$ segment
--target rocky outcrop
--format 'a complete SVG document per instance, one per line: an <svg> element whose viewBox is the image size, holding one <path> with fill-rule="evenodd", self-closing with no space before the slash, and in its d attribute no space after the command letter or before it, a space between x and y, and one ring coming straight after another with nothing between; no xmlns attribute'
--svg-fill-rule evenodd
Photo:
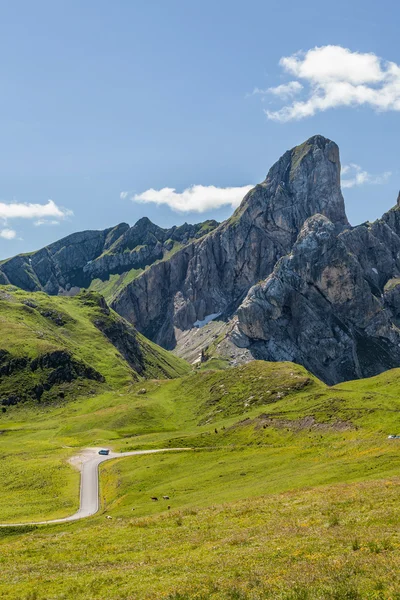
<svg viewBox="0 0 400 600"><path fill-rule="evenodd" d="M0 350L0 384L1 388L0 405L8 406L31 400L40 401L44 393L63 384L67 384L77 380L90 380L94 382L105 383L104 377L91 366L73 357L69 352L62 350L57 350L43 354L33 359L28 357L15 357L5 350ZM58 397L63 398L65 393L59 390ZM18 386L13 385L19 376ZM6 393L7 388L15 390Z"/></svg>
<svg viewBox="0 0 400 600"><path fill-rule="evenodd" d="M335 143L320 136L315 136L303 144L287 152L270 170L265 181L251 190L231 218L201 240L190 244L166 261L152 266L121 291L113 303L113 308L131 322L145 335L166 348L175 348L180 332L192 328L197 321L202 321L209 315L221 314L228 316L233 314L252 285L270 274L278 259L290 251L305 220L316 213L325 214L339 230L348 225L340 185L340 165L338 148Z"/></svg>
<svg viewBox="0 0 400 600"><path fill-rule="evenodd" d="M193 225L186 224L168 229L162 229L146 218L142 218L132 227L125 223L103 231L86 231L73 234L31 254L19 255L3 262L0 266L0 284L12 284L29 291L44 291L51 295L64 294L73 295L83 287L89 287L93 279L98 278L105 280L115 273L120 274L133 269L141 269L163 258L177 244L183 246L193 239L197 239L211 231L219 224L213 220Z"/></svg>
<svg viewBox="0 0 400 600"><path fill-rule="evenodd" d="M400 365L400 332L393 323L390 311L384 309L384 299L374 294L377 284L371 285L365 275L365 255L353 253L356 236L351 239L350 249L347 245L349 238L348 232L339 234L331 221L319 214L307 220L291 252L279 261L270 277L264 282L253 287L239 309L237 328L242 335L240 344L251 349L252 355L268 360L278 361L287 360L300 363L329 384L344 380L370 376L396 366ZM371 270L371 262L366 271Z"/></svg>
<svg viewBox="0 0 400 600"><path fill-rule="evenodd" d="M176 246L185 246L191 241L199 238L211 231L219 224L215 221L208 221L194 225L187 224L169 229L163 229L152 223L148 218L144 217L137 222L133 227L126 230L114 244L109 252L104 253L95 260L87 264L84 268L84 274L92 279L97 278L104 279L108 277L110 273L122 273L134 269L142 269L165 257Z"/></svg>

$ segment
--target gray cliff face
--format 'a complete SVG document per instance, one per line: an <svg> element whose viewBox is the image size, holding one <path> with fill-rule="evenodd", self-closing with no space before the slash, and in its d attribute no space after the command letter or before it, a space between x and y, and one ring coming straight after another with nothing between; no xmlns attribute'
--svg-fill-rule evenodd
<svg viewBox="0 0 400 600"><path fill-rule="evenodd" d="M269 360L289 360L302 364L322 379L331 384L344 380L370 376L400 364L400 332L394 324L392 311L386 308L384 297L373 295L379 280L379 272L369 263L365 269L369 249L378 260L382 260L379 245L369 247L362 244L358 247L359 252L354 253L358 238L366 235L364 228L356 228L348 246L350 231L338 234L334 225L326 217L316 215L307 220L290 254L281 259L268 279L251 289L238 311L238 331L248 339L244 345L251 349L252 355ZM371 285L366 276L373 268L377 271L375 284Z"/></svg>
<svg viewBox="0 0 400 600"><path fill-rule="evenodd" d="M340 164L338 147L319 135L285 154L270 170L265 181L249 192L233 217L199 242L190 244L167 261L152 266L117 296L113 307L132 322L147 336L168 348L176 348L177 353L190 355L191 348L199 348L200 337L217 352L230 358L232 364L257 358L276 361L289 360L302 364L328 383L369 376L400 365L400 203L376 221L351 228L346 217L340 186ZM204 320L207 315L219 315L225 322L218 330L226 337L215 346L213 340L217 325L204 327L205 333L197 336L194 323Z"/></svg>
<svg viewBox="0 0 400 600"><path fill-rule="evenodd" d="M167 348L174 348L180 332L190 329L196 321L200 321L212 314L232 315L243 299L252 285L270 274L279 258L290 251L305 220L316 213L324 214L331 219L337 229L341 230L348 224L344 208L344 202L340 188L340 164L338 147L332 142L320 136L315 136L300 146L288 152L271 168L265 181L251 190L232 217L198 242L193 242L166 261L152 266L125 288L113 301L113 308L133 323L146 336Z"/></svg>
<svg viewBox="0 0 400 600"><path fill-rule="evenodd" d="M105 253L84 268L84 272L92 279L97 278L104 279L111 273L122 273L134 269L141 269L163 259L168 252L173 249L175 245L184 246L193 240L201 237L219 225L216 221L208 221L194 225L187 224L169 229L164 229L152 223L148 218L144 217L137 222L133 227L129 228L118 238L109 251Z"/></svg>
<svg viewBox="0 0 400 600"><path fill-rule="evenodd" d="M0 266L0 270L5 281L29 291L43 290L49 294L55 295L74 286L80 287L88 284L88 278L84 277L83 269L88 262L97 258L112 245L114 239L130 226L122 224L114 228L101 231L87 231L73 234L29 255L20 255L6 261Z"/></svg>
<svg viewBox="0 0 400 600"><path fill-rule="evenodd" d="M93 279L107 280L111 274L120 274L133 269L141 269L163 258L177 244L183 246L192 240L200 237L213 230L219 223L210 220L196 225L187 224L169 229L163 229L154 224L148 218L143 218L132 227L124 223L103 231L86 231L73 234L29 255L20 255L3 262L0 266L0 284L12 284L29 291L42 290L52 295L77 292L81 287L88 287Z"/></svg>

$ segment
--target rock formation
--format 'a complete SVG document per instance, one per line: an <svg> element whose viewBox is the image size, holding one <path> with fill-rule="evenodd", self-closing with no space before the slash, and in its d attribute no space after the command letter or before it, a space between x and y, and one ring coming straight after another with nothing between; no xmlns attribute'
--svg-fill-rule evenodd
<svg viewBox="0 0 400 600"><path fill-rule="evenodd" d="M113 308L133 323L146 336L169 349L174 348L181 332L191 328L198 321L202 321L209 315L232 315L254 283L267 277L272 271L277 261L291 249L305 220L316 213L324 214L339 227L348 226L340 184L340 164L337 144L320 136L315 136L303 144L286 153L270 170L265 181L250 191L232 217L204 238L187 246L167 261L154 265L122 290L113 303Z"/></svg>
<svg viewBox="0 0 400 600"><path fill-rule="evenodd" d="M195 225L186 224L168 229L162 229L146 218L142 218L132 227L123 222L115 227L101 231L86 231L73 234L31 254L19 255L3 262L0 266L0 284L12 284L29 291L44 291L52 295L77 293L81 287L89 287L93 279L107 280L112 274L121 274L133 269L138 270L166 257L170 251L204 235L216 227L218 223L214 221L208 221Z"/></svg>
<svg viewBox="0 0 400 600"><path fill-rule="evenodd" d="M338 235L333 223L321 215L315 215L306 221L291 252L278 262L272 274L263 282L253 287L238 310L237 328L244 336L239 343L250 348L253 356L275 361L293 361L301 364L328 383L370 376L389 368L400 365L400 332L393 322L391 310L385 309L385 298L373 293L378 287L370 284L357 254L353 253L354 239L350 249L346 246L350 236L346 233ZM379 279L378 271L369 265L368 269Z"/></svg>
<svg viewBox="0 0 400 600"><path fill-rule="evenodd" d="M249 192L233 216L201 241L192 243L162 264L154 265L128 286L115 298L114 307L150 338L182 355L190 353L179 345L181 339L190 350L190 337L197 351L210 344L209 355L220 354L227 356L234 364L255 358L277 361L288 360L302 364L328 383L373 375L400 364L400 334L398 328L400 313L400 211L399 204L376 222L353 227L349 225L340 188L340 161L337 145L321 136L316 136L287 153L270 169L265 181ZM227 323L218 329L207 324L209 335L199 336L194 326L198 323L206 323L209 315Z"/></svg>
<svg viewBox="0 0 400 600"><path fill-rule="evenodd" d="M86 285L95 279L146 267L140 275L120 286L112 297L112 307L146 336L161 345L193 360L194 353L205 361L209 356L223 355L233 364L257 358L276 361L287 360L298 362L329 383L373 375L400 364L400 201L377 222L351 227L346 216L340 185L340 162L337 144L321 136L314 137L285 153L270 170L265 180L249 192L231 218L218 226L213 222L164 230L143 218L131 229L125 223L107 231L76 234L27 257L16 257L0 265L0 282L10 282L28 289L43 289L50 293L64 293L69 287Z"/></svg>

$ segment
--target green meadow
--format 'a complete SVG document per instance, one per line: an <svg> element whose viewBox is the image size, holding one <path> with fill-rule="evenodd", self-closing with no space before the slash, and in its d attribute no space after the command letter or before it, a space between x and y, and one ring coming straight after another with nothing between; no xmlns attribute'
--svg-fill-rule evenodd
<svg viewBox="0 0 400 600"><path fill-rule="evenodd" d="M86 292L75 298L49 298L43 294L29 294L9 287L0 289L3 359L0 383L0 399L18 395L18 402L4 404L0 416L0 522L11 526L0 528L0 598L28 600L95 599L234 599L238 600L281 599L399 599L400 440L387 437L400 431L400 369L366 380L350 382L329 388L298 365L255 361L233 369L213 359L196 370L133 332L112 312L105 314L99 295ZM102 464L100 476L101 511L94 517L78 522L48 526L32 526L28 523L74 514L79 504L79 474L67 461L84 447L105 446L117 451L182 447L188 451L122 458ZM38 399L30 393L32 386L52 376L51 368L29 369L30 361L59 349L67 352L73 361L96 370L103 378L95 382L82 375L55 384ZM139 352L142 371L137 371L97 325L101 318L111 330L116 325ZM27 523L13 528L11 523Z"/></svg>
<svg viewBox="0 0 400 600"><path fill-rule="evenodd" d="M11 407L1 417L0 453L2 479L0 513L2 523L25 522L69 515L78 507L79 475L66 461L82 447L102 445L121 451L140 448L189 447L187 452L124 458L103 464L101 470L101 513L81 522L51 526L0 529L1 597L26 599L97 598L243 599L288 598L400 598L399 577L399 441L387 437L400 429L399 371L395 370L372 379L328 388L300 367L287 363L275 364L256 362L233 369L196 371L178 379L140 381L86 398L40 407L30 404Z"/></svg>

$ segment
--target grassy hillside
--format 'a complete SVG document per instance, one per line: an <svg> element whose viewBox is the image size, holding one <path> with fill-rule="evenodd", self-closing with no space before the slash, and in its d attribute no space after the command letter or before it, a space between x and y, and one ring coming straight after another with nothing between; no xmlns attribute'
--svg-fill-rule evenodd
<svg viewBox="0 0 400 600"><path fill-rule="evenodd" d="M141 336L131 326L109 309L101 297L94 293L82 293L74 298L50 297L43 293L28 293L9 286L0 286L0 403L5 411L9 406L22 402L51 402L94 394L106 389L118 389L142 378L172 377L184 374L190 369L186 364Z"/></svg>
<svg viewBox="0 0 400 600"><path fill-rule="evenodd" d="M89 289L100 293L104 296L107 302L111 303L115 295L138 276L144 269L132 269L121 274L110 274L107 278L103 280L99 278L93 279L90 284Z"/></svg>
<svg viewBox="0 0 400 600"><path fill-rule="evenodd" d="M119 389L57 406L24 404L11 407L0 418L0 466L1 472L0 521L26 521L72 514L78 504L78 475L65 462L83 446L106 445L118 451L139 448L187 446L194 449L188 452L126 458L104 464L101 471L102 514L82 522L42 528L0 529L0 552L3 577L0 586L2 598L66 598L227 599L344 600L400 598L398 517L400 511L399 440L388 440L388 434L400 432L400 370L395 370L374 378L328 388L301 367L288 363L255 362L241 367L219 371L202 370L177 379L129 383Z"/></svg>
<svg viewBox="0 0 400 600"><path fill-rule="evenodd" d="M3 556L0 592L5 599L46 599L205 600L332 600L399 599L400 576L398 523L400 480L395 478L376 482L333 485L265 496L255 499L219 504L210 503L209 507L167 511L160 515L142 518L131 517L108 520L99 517L85 523L16 533L3 531L0 544Z"/></svg>

